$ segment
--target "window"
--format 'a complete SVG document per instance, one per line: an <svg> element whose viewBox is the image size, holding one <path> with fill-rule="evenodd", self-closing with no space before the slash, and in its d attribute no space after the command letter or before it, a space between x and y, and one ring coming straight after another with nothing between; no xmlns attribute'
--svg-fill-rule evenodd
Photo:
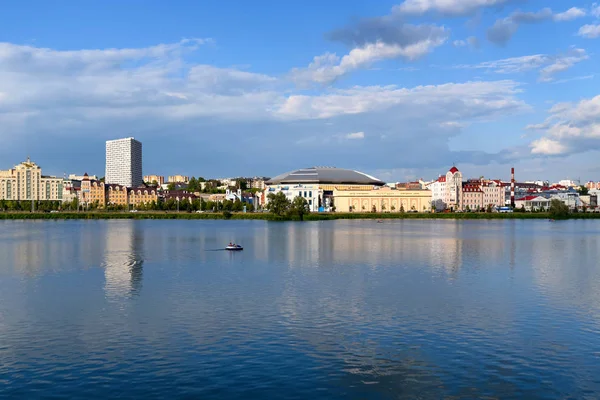
<svg viewBox="0 0 600 400"><path fill-rule="evenodd" d="M312 191L309 191L309 197L312 198Z"/></svg>

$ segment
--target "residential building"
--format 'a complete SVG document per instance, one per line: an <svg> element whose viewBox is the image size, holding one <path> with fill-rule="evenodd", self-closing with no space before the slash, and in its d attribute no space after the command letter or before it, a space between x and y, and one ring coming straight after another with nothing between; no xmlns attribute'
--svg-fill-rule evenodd
<svg viewBox="0 0 600 400"><path fill-rule="evenodd" d="M596 182L590 181L586 183L585 187L590 190L600 190L600 182Z"/></svg>
<svg viewBox="0 0 600 400"><path fill-rule="evenodd" d="M497 180L473 179L463 183L460 203L461 205L460 209L465 210L486 210L490 207L501 207L505 205L505 190L501 181Z"/></svg>
<svg viewBox="0 0 600 400"><path fill-rule="evenodd" d="M63 179L55 177L42 175L42 169L28 158L26 161L19 164L12 169L8 170L0 171L0 199L9 200L27 201L32 200L62 201L63 187Z"/></svg>
<svg viewBox="0 0 600 400"><path fill-rule="evenodd" d="M147 205L158 202L158 194L156 188L146 187L141 187L137 188L128 188L128 204L135 208L141 205Z"/></svg>
<svg viewBox="0 0 600 400"><path fill-rule="evenodd" d="M263 190L264 190L266 185L264 179L259 179L255 178L251 181L250 188L254 189Z"/></svg>
<svg viewBox="0 0 600 400"><path fill-rule="evenodd" d="M168 176L168 183L189 183L189 178L188 176L178 175Z"/></svg>
<svg viewBox="0 0 600 400"><path fill-rule="evenodd" d="M306 198L311 212L334 210L334 191L370 191L377 187L385 186L385 183L364 173L352 170L328 167L313 167L293 171L280 175L265 182L266 186L262 197L259 201L261 205L266 205L268 201L268 194L283 192L290 201L297 197Z"/></svg>
<svg viewBox="0 0 600 400"><path fill-rule="evenodd" d="M423 189L422 185L420 181L417 181L413 182L409 182L403 183L399 182L395 183L394 187L397 189L419 190Z"/></svg>
<svg viewBox="0 0 600 400"><path fill-rule="evenodd" d="M106 184L106 206L128 206L129 203L128 198L128 191L127 187L123 185L113 184Z"/></svg>
<svg viewBox="0 0 600 400"><path fill-rule="evenodd" d="M460 209L461 205L460 204L462 189L462 181L463 177L461 172L454 166L444 176L440 176L437 180L426 185L426 189L430 190L432 194L432 206L435 206L436 210L443 210L447 209L454 210Z"/></svg>
<svg viewBox="0 0 600 400"><path fill-rule="evenodd" d="M165 179L164 176L154 175L147 175L143 177L144 182L150 184L154 184L155 182L160 186L164 184L165 183Z"/></svg>
<svg viewBox="0 0 600 400"><path fill-rule="evenodd" d="M431 204L432 196L430 190L416 189L395 189L387 187L380 187L382 188L361 191L349 190L334 190L333 195L336 212L374 212L428 211L431 209Z"/></svg>
<svg viewBox="0 0 600 400"><path fill-rule="evenodd" d="M100 208L104 208L106 206L105 183L98 180L91 180L86 172L81 180L79 194L79 203L86 206L90 206L94 205Z"/></svg>
<svg viewBox="0 0 600 400"><path fill-rule="evenodd" d="M183 190L174 190L172 191L167 191L163 192L162 197L164 201L173 200L181 202L183 201L187 201L191 203L198 198L194 193Z"/></svg>
<svg viewBox="0 0 600 400"><path fill-rule="evenodd" d="M138 187L143 184L142 163L142 143L131 137L122 139L112 140L106 142L106 167L105 182L108 184L114 184L129 187Z"/></svg>

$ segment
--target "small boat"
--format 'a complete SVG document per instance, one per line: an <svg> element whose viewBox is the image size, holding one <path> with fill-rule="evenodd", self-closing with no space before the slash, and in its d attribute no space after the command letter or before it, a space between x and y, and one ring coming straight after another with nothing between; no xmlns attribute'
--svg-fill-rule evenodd
<svg viewBox="0 0 600 400"><path fill-rule="evenodd" d="M239 245L230 245L226 246L225 250L232 251L239 251L243 250L243 247Z"/></svg>

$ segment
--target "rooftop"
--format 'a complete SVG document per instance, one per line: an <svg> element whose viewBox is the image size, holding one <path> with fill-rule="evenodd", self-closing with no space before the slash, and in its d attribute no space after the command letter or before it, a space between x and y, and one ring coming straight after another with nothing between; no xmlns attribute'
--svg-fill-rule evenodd
<svg viewBox="0 0 600 400"><path fill-rule="evenodd" d="M341 184L346 184L384 186L385 183L371 176L361 172L352 170L329 167L313 167L300 169L285 173L268 180L265 184L272 185L283 184L306 183Z"/></svg>

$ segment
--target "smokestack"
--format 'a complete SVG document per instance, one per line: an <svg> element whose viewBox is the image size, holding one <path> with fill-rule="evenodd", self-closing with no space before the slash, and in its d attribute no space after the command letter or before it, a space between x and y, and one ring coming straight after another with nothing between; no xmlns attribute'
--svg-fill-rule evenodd
<svg viewBox="0 0 600 400"><path fill-rule="evenodd" d="M514 167L512 168L511 169L511 207L514 208L515 208L515 171Z"/></svg>

